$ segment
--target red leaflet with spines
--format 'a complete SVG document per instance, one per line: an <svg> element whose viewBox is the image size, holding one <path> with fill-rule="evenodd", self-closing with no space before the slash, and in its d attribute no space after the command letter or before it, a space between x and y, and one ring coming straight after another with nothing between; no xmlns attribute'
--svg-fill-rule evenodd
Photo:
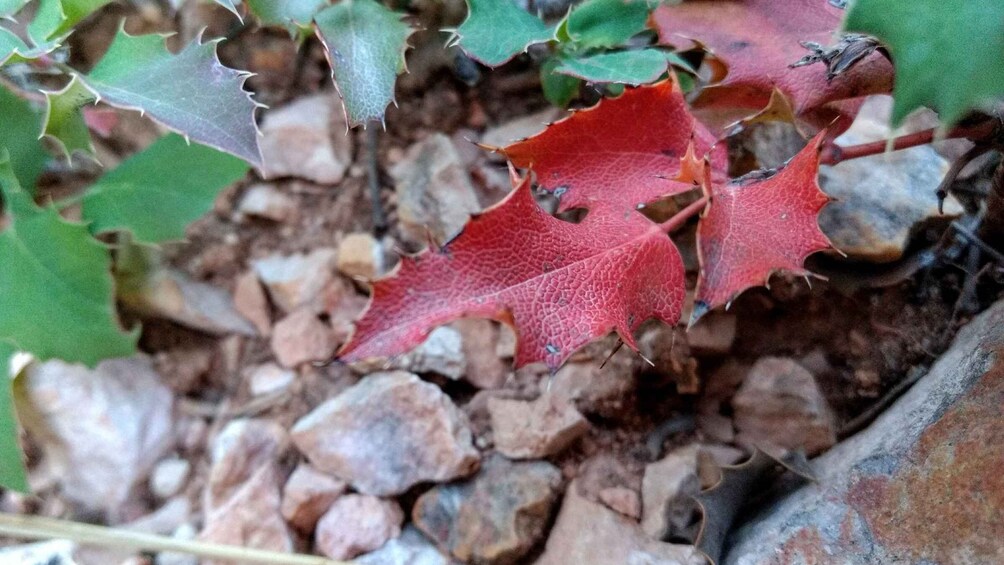
<svg viewBox="0 0 1004 565"><path fill-rule="evenodd" d="M684 296L684 270L679 253L661 227L644 219L626 222L610 215L590 214L577 225L550 216L533 201L529 180L524 178L506 199L471 220L459 235L440 249L431 249L412 257L404 257L396 273L374 283L371 304L357 323L354 334L338 355L345 361L400 354L420 344L434 327L463 316L490 318L512 325L517 336L516 367L533 362L544 362L554 371L579 347L614 330L629 347L636 348L632 334L644 320L655 318L675 325L680 318Z"/></svg>
<svg viewBox="0 0 1004 565"><path fill-rule="evenodd" d="M620 97L603 100L593 108L576 112L567 118L551 125L539 134L501 149L514 165L534 170L540 186L560 197L560 211L584 207L594 214L610 213L634 219L636 209L657 199L690 190L693 184L675 180L691 141L698 156L709 155L715 177L724 181L727 169L727 147L718 143L708 129L692 116L675 78L654 85L628 89Z"/></svg>
<svg viewBox="0 0 1004 565"><path fill-rule="evenodd" d="M768 106L775 88L787 98L794 115L818 126L825 126L832 118L850 111L851 117L857 110L833 102L891 91L893 74L891 64L878 53L874 53L845 73L828 82L825 65L812 65L793 68L789 67L809 52L799 42L812 41L824 45L832 45L844 13L827 0L690 0L677 5L663 5L652 12L651 25L658 31L660 43L684 49L698 46L710 51L724 67L716 78L721 81L704 89L694 103L695 107L736 108L758 111Z"/></svg>
<svg viewBox="0 0 1004 565"><path fill-rule="evenodd" d="M811 274L803 268L804 259L810 254L831 247L831 243L818 226L818 213L831 199L820 190L817 181L820 150L826 131L820 133L783 168L767 178L746 177L718 185L703 185L712 198L698 226L698 252L701 269L691 324L709 310L727 303L747 288L766 284L772 273L785 269L800 275Z"/></svg>

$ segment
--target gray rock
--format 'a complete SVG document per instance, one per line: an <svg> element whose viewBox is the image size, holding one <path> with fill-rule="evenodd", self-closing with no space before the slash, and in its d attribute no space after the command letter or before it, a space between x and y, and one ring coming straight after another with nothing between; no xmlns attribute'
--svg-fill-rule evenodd
<svg viewBox="0 0 1004 565"><path fill-rule="evenodd" d="M833 445L837 441L834 419L827 403L812 374L791 358L763 357L755 363L732 400L735 426L738 431L737 441L741 444L759 447L766 450L774 448L793 449L802 448L809 454L817 454Z"/></svg>
<svg viewBox="0 0 1004 565"><path fill-rule="evenodd" d="M140 275L133 276L120 284L118 298L125 304L142 315L169 320L196 330L215 335L238 334L250 336L257 335L256 328L238 312L230 294L225 290L209 284L192 280L187 274L175 269L154 267Z"/></svg>
<svg viewBox="0 0 1004 565"><path fill-rule="evenodd" d="M173 397L145 355L104 361L93 370L59 361L50 361L29 366L17 383L18 413L27 431L41 447L66 497L86 509L113 515L128 498L134 486L145 479L156 463L171 447L173 440Z"/></svg>
<svg viewBox="0 0 1004 565"><path fill-rule="evenodd" d="M654 539L665 540L669 536L682 533L690 523L696 504L693 498L700 492L700 482L698 478L698 450L696 446L689 446L675 450L662 459L646 466L642 483L642 529Z"/></svg>
<svg viewBox="0 0 1004 565"><path fill-rule="evenodd" d="M398 371L373 374L315 409L296 423L291 432L294 442L317 469L346 480L360 493L389 497L402 493L414 485L426 481L445 481L468 475L477 470L479 455L472 445L472 435L465 416L439 388L408 373Z"/></svg>
<svg viewBox="0 0 1004 565"><path fill-rule="evenodd" d="M53 540L23 545L18 545L0 548L0 563L12 565L77 565L74 555L76 544L67 540Z"/></svg>
<svg viewBox="0 0 1004 565"><path fill-rule="evenodd" d="M515 563L543 538L562 484L562 473L551 464L543 461L527 462L511 462L497 455L486 461L478 475L468 481L437 486L423 494L416 502L412 514L415 525L437 543L439 547L464 563L494 564Z"/></svg>
<svg viewBox="0 0 1004 565"><path fill-rule="evenodd" d="M427 539L415 528L407 526L400 536L389 541L376 551L361 556L352 561L357 565L454 565L454 561L445 556Z"/></svg>
<svg viewBox="0 0 1004 565"><path fill-rule="evenodd" d="M935 189L949 168L948 162L930 145L846 161L832 167L820 166L819 182L824 192L838 200L824 208L820 216L820 226L836 247L852 258L875 262L888 262L898 260L904 252L912 227L919 222L938 216ZM864 107L854 125L836 140L840 145L851 145L887 139L893 135L882 117ZM955 215L962 213L961 206L950 197L945 206L946 214Z"/></svg>
<svg viewBox="0 0 1004 565"><path fill-rule="evenodd" d="M159 462L154 468L150 478L150 484L151 492L160 499L166 499L178 493L188 479L192 467L188 460L174 457Z"/></svg>
<svg viewBox="0 0 1004 565"><path fill-rule="evenodd" d="M260 143L264 160L263 175L270 178L294 176L322 184L335 184L342 180L351 161L353 143L344 120L344 114L334 109L337 102L332 92L299 99L288 105L265 113L261 128L263 136Z"/></svg>
<svg viewBox="0 0 1004 565"><path fill-rule="evenodd" d="M800 488L774 503L735 533L732 547L723 562L730 565L748 565L784 563L839 563L849 565L893 563L960 565L1004 562L1004 478L1001 446L1004 441L1004 420L1000 416L1004 398L1004 366L999 353L1004 350L1004 303L998 302L960 331L951 347L914 386L864 431L843 442L811 463L818 482Z"/></svg>
<svg viewBox="0 0 1004 565"><path fill-rule="evenodd" d="M271 394L286 390L296 380L296 374L294 371L280 367L273 363L268 363L252 368L248 377L250 394L257 396Z"/></svg>
<svg viewBox="0 0 1004 565"><path fill-rule="evenodd" d="M352 363L351 368L358 373L365 374L382 370L399 370L417 373L434 373L457 381L467 373L467 363L463 346L463 338L457 330L448 326L441 326L433 330L419 346L401 355L390 358L375 357Z"/></svg>
<svg viewBox="0 0 1004 565"><path fill-rule="evenodd" d="M472 214L480 210L477 196L466 169L452 141L444 134L434 133L424 140L410 147L402 160L389 171L394 178L397 197L398 215L403 237L414 244L423 245L428 243L428 233L439 243L443 243L458 233Z"/></svg>
<svg viewBox="0 0 1004 565"><path fill-rule="evenodd" d="M568 488L560 511L541 557L536 561L536 565L626 565L642 564L663 565L704 565L704 558L691 546L670 544L654 540L644 533L636 522L600 504L589 500L580 494L577 482L573 481Z"/></svg>

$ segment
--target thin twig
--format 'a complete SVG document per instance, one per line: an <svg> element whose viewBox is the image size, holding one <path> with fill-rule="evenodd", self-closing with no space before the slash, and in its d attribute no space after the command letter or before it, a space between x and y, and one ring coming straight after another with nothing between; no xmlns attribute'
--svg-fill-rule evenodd
<svg viewBox="0 0 1004 565"><path fill-rule="evenodd" d="M659 225L660 229L666 233L670 233L684 224L688 219L704 210L709 200L709 196L704 196L689 205L669 219Z"/></svg>
<svg viewBox="0 0 1004 565"><path fill-rule="evenodd" d="M373 227L378 237L384 234L387 228L387 221L380 194L380 185L378 159L378 137L379 133L376 122L371 122L365 131L366 139L366 161L369 196L371 202Z"/></svg>
<svg viewBox="0 0 1004 565"><path fill-rule="evenodd" d="M824 147L820 159L820 163L826 165L834 165L844 161L883 153L888 150L895 151L928 144L936 140L937 128L933 128L897 137L890 140L884 140L843 147L831 142ZM938 140L961 138L969 139L976 142L989 139L998 131L999 123L997 119L988 119L975 125L969 126L960 126L949 130L945 136Z"/></svg>
<svg viewBox="0 0 1004 565"><path fill-rule="evenodd" d="M129 530L80 523L32 515L23 515L0 513L0 534L16 538L33 539L65 539L81 544L148 552L170 552L183 553L205 558L247 563L258 563L270 565L350 565L346 562L311 555L282 553L258 549L179 539Z"/></svg>
<svg viewBox="0 0 1004 565"><path fill-rule="evenodd" d="M1004 266L1004 254L994 248L985 242L975 233L958 221L953 221L951 225L954 229L967 238L970 242L974 244L989 255L1000 264Z"/></svg>
<svg viewBox="0 0 1004 565"><path fill-rule="evenodd" d="M972 147L954 162L936 189L936 195L938 199L938 208L939 214L944 214L943 208L945 200L949 194L949 189L963 169L971 162L978 157L992 149L991 145L977 144Z"/></svg>

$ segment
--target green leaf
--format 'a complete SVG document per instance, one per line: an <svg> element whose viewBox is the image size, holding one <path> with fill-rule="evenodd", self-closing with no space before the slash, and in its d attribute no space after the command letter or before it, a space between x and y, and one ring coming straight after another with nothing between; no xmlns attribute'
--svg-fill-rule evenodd
<svg viewBox="0 0 1004 565"><path fill-rule="evenodd" d="M9 216L9 224L0 234L0 255L4 262L0 274L0 341L6 341L43 359L58 358L71 362L80 362L92 366L104 358L126 356L134 354L138 331L125 332L120 328L114 306L113 282L110 272L110 257L107 249L92 237L84 225L65 221L54 208L38 208L19 186L4 154L0 159L0 185Z"/></svg>
<svg viewBox="0 0 1004 565"><path fill-rule="evenodd" d="M579 92L581 81L577 78L563 74L556 73L555 69L562 63L560 59L553 57L544 61L540 68L540 73L542 88L545 97L551 104L561 107L566 107Z"/></svg>
<svg viewBox="0 0 1004 565"><path fill-rule="evenodd" d="M555 40L555 27L547 25L538 18L521 9L511 0L468 0L468 16L455 32L456 38L455 42L472 58L489 67L495 67L503 64L518 54L526 51L530 45Z"/></svg>
<svg viewBox="0 0 1004 565"><path fill-rule="evenodd" d="M390 10L373 0L341 0L340 2L321 11L315 17L318 37L324 45L335 85L342 99L350 124L364 124L372 119L382 121L385 109L394 100L394 87L397 75L405 70L404 52L407 47L407 39L413 31L408 25L401 21L402 14Z"/></svg>
<svg viewBox="0 0 1004 565"><path fill-rule="evenodd" d="M184 239L186 226L206 213L221 190L239 180L248 172L248 166L243 161L205 146L189 144L180 136L172 134L160 139L143 151L131 157L116 168L103 176L89 188L83 199L82 217L90 223L90 230L96 234L109 231L128 230L138 243L155 243Z"/></svg>
<svg viewBox="0 0 1004 565"><path fill-rule="evenodd" d="M643 0L587 0L572 10L568 16L565 32L570 40L582 48L605 48L622 46L628 39L645 30L649 12L648 3Z"/></svg>
<svg viewBox="0 0 1004 565"><path fill-rule="evenodd" d="M665 52L655 49L642 49L644 50L613 52L563 60L554 72L580 78L592 83L614 83L636 85L653 82L665 73L669 65Z"/></svg>
<svg viewBox="0 0 1004 565"><path fill-rule="evenodd" d="M18 425L14 408L12 391L11 364L15 349L11 344L0 341L0 399L0 487L26 493L30 492L27 480L27 474L22 453L18 439Z"/></svg>
<svg viewBox="0 0 1004 565"><path fill-rule="evenodd" d="M875 36L887 46L895 67L896 75L892 118L894 126L900 124L907 115L918 107L925 106L938 110L945 125L956 123L970 108L985 107L1004 96L1004 2L997 0L858 0L851 4L845 23L845 31L863 33Z"/></svg>
<svg viewBox="0 0 1004 565"><path fill-rule="evenodd" d="M171 129L196 141L232 154L260 167L261 157L254 114L257 105L242 87L249 74L222 66L216 55L216 40L201 44L198 39L176 54L170 54L161 35L132 36L120 30L105 55L88 75L80 76L86 86L98 95L99 99L115 107L138 110Z"/></svg>
<svg viewBox="0 0 1004 565"><path fill-rule="evenodd" d="M38 177L49 159L49 155L38 138L42 127L42 116L33 105L0 86L0 123L3 127L0 148L6 147L9 154L10 165L19 182L33 192Z"/></svg>
<svg viewBox="0 0 1004 565"><path fill-rule="evenodd" d="M34 19L28 27L28 34L37 46L41 47L41 44L67 33L79 22L97 10L110 3L113 0L40 0L38 10Z"/></svg>
<svg viewBox="0 0 1004 565"><path fill-rule="evenodd" d="M299 27L309 25L317 11L326 4L326 0L289 0L282 2L271 0L247 0L248 7L252 14L259 19L262 24L268 26Z"/></svg>
<svg viewBox="0 0 1004 565"><path fill-rule="evenodd" d="M17 12L27 4L29 0L0 0L0 17L9 17Z"/></svg>
<svg viewBox="0 0 1004 565"><path fill-rule="evenodd" d="M75 75L63 90L52 92L45 91L47 104L45 116L43 121L44 125L43 134L53 140L67 160L77 151L93 156L94 150L89 131L80 109L86 104L95 101L95 95L83 85Z"/></svg>

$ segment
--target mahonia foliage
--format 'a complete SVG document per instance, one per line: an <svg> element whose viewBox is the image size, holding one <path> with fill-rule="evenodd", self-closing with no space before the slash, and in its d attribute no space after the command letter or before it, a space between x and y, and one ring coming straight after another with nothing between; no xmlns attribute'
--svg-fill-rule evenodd
<svg viewBox="0 0 1004 565"><path fill-rule="evenodd" d="M622 4L623 19L608 17L613 1L587 0L552 27L519 11L509 0L469 0L469 17L455 33L460 46L472 57L494 67L535 44L548 43L552 55L541 64L544 92L554 103L568 103L579 86L571 77L597 82L645 83L666 72L661 59L682 58L665 48L703 51L712 81L687 101L675 79L633 89L549 126L543 133L496 150L534 176L540 188L560 198L559 211L586 209L584 221L568 225L542 212L529 196L529 180L523 179L509 198L472 221L458 237L441 248L403 259L399 271L375 283L371 303L340 355L347 360L398 354L420 343L434 327L461 316L486 317L512 324L518 339L516 365L542 360L554 370L575 348L612 330L633 348L632 331L647 317L676 324L685 281L676 263L677 250L666 234L684 220L656 224L637 211L658 199L700 188L703 210L697 227L700 268L691 325L710 309L729 304L743 290L766 283L777 270L809 277L803 263L810 254L832 247L818 226L818 215L829 199L816 184L822 146L850 125L865 95L891 92L893 81L892 57L902 75L896 83L896 121L921 103L938 107L950 123L968 109L997 99L1004 90L999 64L977 62L1000 59L1004 30L1001 7L985 2L949 1L949 25L941 26L946 4L900 0L859 0L847 24L849 30L875 33L885 48L864 51L835 75L810 62L838 39L844 10L828 0L692 0L656 8L648 20L662 47L600 52L640 33L635 3ZM781 119L820 131L784 168L727 179L727 152L720 137L752 122ZM939 41L937 51L924 41L933 34Z"/></svg>
<svg viewBox="0 0 1004 565"><path fill-rule="evenodd" d="M575 225L546 214L531 197L529 178L522 178L508 198L475 218L450 243L404 259L396 273L374 283L371 303L339 355L346 361L399 354L417 345L437 326L462 316L490 318L512 325L517 336L516 366L543 361L554 371L576 348L613 330L630 348L636 348L632 332L652 317L675 325L679 320L686 288L679 252L666 233L680 223L673 218L659 225L637 212L638 204L696 188L686 180L700 181L708 198L704 216L700 221L702 269L698 294L706 308L716 306L777 270L793 269L800 273L804 256L829 245L817 226L817 214L827 199L815 184L821 136L816 138L785 168L761 181L727 180L725 154L687 108L673 80L633 89L552 125L538 135L501 150L516 163L529 169L542 185L557 193L563 188L562 207L586 208L585 220ZM696 165L698 150L706 156L699 171Z"/></svg>
<svg viewBox="0 0 1004 565"><path fill-rule="evenodd" d="M792 67L806 52L801 42L814 42L829 45L844 13L826 0L697 0L671 6L666 4L653 11L651 21L662 43L682 49L701 48L709 53L715 72L711 86L704 89L694 104L695 108L733 109L747 110L736 114L740 119L764 110L772 118L799 119L815 126L826 126L835 118L843 118L840 127L848 127L858 105L846 102L870 94L888 93L892 86L892 65L878 53L874 53L836 80L828 80L825 72L814 66Z"/></svg>

